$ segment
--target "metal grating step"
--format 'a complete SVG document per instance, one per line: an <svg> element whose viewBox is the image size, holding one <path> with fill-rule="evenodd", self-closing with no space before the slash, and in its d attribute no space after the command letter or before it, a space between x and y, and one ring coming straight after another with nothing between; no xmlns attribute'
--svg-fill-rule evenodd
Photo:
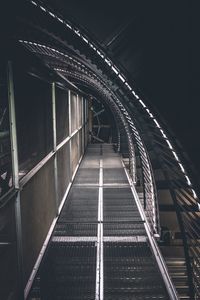
<svg viewBox="0 0 200 300"><path fill-rule="evenodd" d="M104 231L104 236L133 236L142 235L146 235L146 234L143 223L139 224L131 223L122 223L124 222L118 223L119 222L115 223L116 222L110 223L105 223L105 220L104 223L104 227L103 225Z"/></svg>
<svg viewBox="0 0 200 300"><path fill-rule="evenodd" d="M104 243L104 299L107 300L122 299L126 300L131 299L168 299L168 297L159 272L152 256L149 248L146 243L129 244L125 243Z"/></svg>
<svg viewBox="0 0 200 300"><path fill-rule="evenodd" d="M43 262L31 293L28 299L33 299L37 297L43 300L62 300L66 299L75 300L89 299L94 300L95 296L95 283L96 261L96 250L95 243L52 243Z"/></svg>
<svg viewBox="0 0 200 300"><path fill-rule="evenodd" d="M88 169L84 168L86 169L79 169L75 178L74 183L89 184L98 184L99 180L99 169Z"/></svg>

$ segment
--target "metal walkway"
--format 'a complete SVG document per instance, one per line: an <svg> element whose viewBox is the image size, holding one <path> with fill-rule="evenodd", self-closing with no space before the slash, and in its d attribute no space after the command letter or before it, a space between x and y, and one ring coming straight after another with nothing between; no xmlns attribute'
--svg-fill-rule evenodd
<svg viewBox="0 0 200 300"><path fill-rule="evenodd" d="M88 147L65 203L57 223L47 250L36 277L28 299L57 300L101 300L166 299L170 299L155 258L152 253L146 230L135 200L125 171L122 164L120 156L113 151L111 145L95 145Z"/></svg>

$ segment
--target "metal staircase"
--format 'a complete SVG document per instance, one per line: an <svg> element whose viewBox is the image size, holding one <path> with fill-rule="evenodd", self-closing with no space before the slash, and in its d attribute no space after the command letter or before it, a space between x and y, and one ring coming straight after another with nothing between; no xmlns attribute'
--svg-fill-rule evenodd
<svg viewBox="0 0 200 300"><path fill-rule="evenodd" d="M94 300L165 299L178 299L176 292L170 279L158 248L155 247L155 241L152 234L148 232L149 228L146 220L141 213L141 209L138 205L139 199L135 199L133 192L134 187L130 185L130 181L121 160L119 154L115 153L111 145L105 144L91 144L88 148L78 171L55 228L45 255L39 268L28 297L29 300L62 300L66 299L73 300Z"/></svg>

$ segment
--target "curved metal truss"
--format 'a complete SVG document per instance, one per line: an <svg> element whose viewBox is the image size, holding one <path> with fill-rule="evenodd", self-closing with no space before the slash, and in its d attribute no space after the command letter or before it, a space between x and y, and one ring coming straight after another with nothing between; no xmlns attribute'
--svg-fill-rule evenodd
<svg viewBox="0 0 200 300"><path fill-rule="evenodd" d="M45 7L39 1L27 1L30 10L34 10L34 13L38 13L37 18L30 21L23 16L20 22L28 23L30 28L25 32L21 31L17 37L22 44L45 60L47 64L59 74L67 78L82 82L94 92L99 94L104 101L111 107L116 114L119 121L119 128L124 128L120 133L125 134L128 142L130 158L132 163L132 176L134 183L137 177L134 175L135 165L134 160L135 153L134 144L137 149L141 164L143 185L144 203L144 208L149 221L152 233L159 233L159 226L157 197L156 193L159 188L160 179L155 177L155 173L158 166L162 170L166 187L170 192L174 205L182 235L185 257L187 261L187 269L190 286L190 296L196 299L200 299L200 228L199 223L200 209L200 205L198 197L199 192L196 188L195 181L193 182L189 164L182 154L182 150L175 139L168 130L164 130L165 124L154 115L132 87L132 83L128 81L126 75L117 67L100 46L77 27L63 18L52 10ZM34 33L34 38L30 40L28 36L31 27ZM48 45L41 42L46 34L49 39ZM56 23L58 27L53 32L51 22ZM50 25L45 27L45 22ZM64 31L67 35L64 39ZM46 18L44 22L40 20ZM157 167L154 163L156 159Z"/></svg>

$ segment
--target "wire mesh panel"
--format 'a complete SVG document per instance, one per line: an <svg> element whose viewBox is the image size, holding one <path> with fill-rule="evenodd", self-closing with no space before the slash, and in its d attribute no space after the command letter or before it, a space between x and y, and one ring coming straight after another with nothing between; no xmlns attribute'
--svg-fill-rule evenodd
<svg viewBox="0 0 200 300"><path fill-rule="evenodd" d="M85 188L73 187L67 199L67 201L64 206L61 214L59 220L59 222L87 222L85 223L92 222L96 222L97 220L98 206L98 188Z"/></svg>
<svg viewBox="0 0 200 300"><path fill-rule="evenodd" d="M47 164L43 166L40 170L23 188L21 192L21 203L22 225L23 243L24 265L24 271L25 273L24 278L25 282L27 281L43 244L45 238L48 232L50 226L55 216L56 212L55 192L54 185L54 169L53 158Z"/></svg>
<svg viewBox="0 0 200 300"><path fill-rule="evenodd" d="M72 237L70 236L79 237L87 237L91 236L96 237L97 235L97 223L84 223L76 222L78 223L73 222L69 223L65 222L62 222L62 219L60 219L55 228L54 235L58 237L61 236L63 236L68 237L66 236Z"/></svg>
<svg viewBox="0 0 200 300"><path fill-rule="evenodd" d="M104 300L124 300L135 299L139 300L150 299L169 299L162 281L161 277L151 253L150 249L146 243L104 243Z"/></svg>
<svg viewBox="0 0 200 300"><path fill-rule="evenodd" d="M116 169L111 168L108 168L104 169L104 184L128 184L128 182L124 169L120 168L114 168Z"/></svg>
<svg viewBox="0 0 200 300"><path fill-rule="evenodd" d="M127 222L140 221L141 219L136 205L133 199L133 196L130 188L104 188L103 193L104 217L104 221L110 221L121 222L125 221Z"/></svg>
<svg viewBox="0 0 200 300"><path fill-rule="evenodd" d="M29 299L56 300L66 299L73 300L95 300L95 288L96 256L96 248L94 243L55 243L51 243L50 247L41 267L36 280Z"/></svg>

